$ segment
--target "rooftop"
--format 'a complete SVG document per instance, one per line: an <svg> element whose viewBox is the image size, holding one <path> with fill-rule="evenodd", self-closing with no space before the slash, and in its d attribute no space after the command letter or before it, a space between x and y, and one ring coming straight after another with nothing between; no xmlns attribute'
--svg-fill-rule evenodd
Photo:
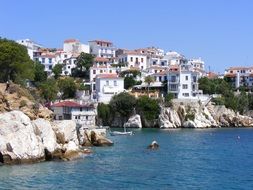
<svg viewBox="0 0 253 190"><path fill-rule="evenodd" d="M117 74L100 74L95 77L97 78L119 78Z"/></svg>
<svg viewBox="0 0 253 190"><path fill-rule="evenodd" d="M75 39L67 39L63 41L65 42L63 43L72 43L79 42L79 40Z"/></svg>
<svg viewBox="0 0 253 190"><path fill-rule="evenodd" d="M80 104L76 102L72 101L63 101L61 102L56 103L50 106L53 107L65 107L84 108L84 107L86 108L90 107L88 108L92 108L95 106L91 104Z"/></svg>

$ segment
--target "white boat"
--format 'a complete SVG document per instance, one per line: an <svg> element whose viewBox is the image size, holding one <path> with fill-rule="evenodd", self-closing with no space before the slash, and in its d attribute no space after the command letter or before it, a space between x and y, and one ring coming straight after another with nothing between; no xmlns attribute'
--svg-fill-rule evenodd
<svg viewBox="0 0 253 190"><path fill-rule="evenodd" d="M110 135L114 136L119 135L133 135L133 132L131 131L126 131L126 129L124 126L124 132L116 131L110 131Z"/></svg>

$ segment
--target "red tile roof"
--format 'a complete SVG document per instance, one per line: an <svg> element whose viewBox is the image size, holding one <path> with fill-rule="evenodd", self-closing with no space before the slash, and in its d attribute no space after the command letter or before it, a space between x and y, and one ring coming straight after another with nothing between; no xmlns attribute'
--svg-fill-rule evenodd
<svg viewBox="0 0 253 190"><path fill-rule="evenodd" d="M55 54L42 54L41 57L48 58L55 58Z"/></svg>
<svg viewBox="0 0 253 190"><path fill-rule="evenodd" d="M99 74L95 77L98 78L120 78L116 75L118 74Z"/></svg>
<svg viewBox="0 0 253 190"><path fill-rule="evenodd" d="M232 77L230 78L236 77L236 74L230 73L229 73L224 76L226 77Z"/></svg>
<svg viewBox="0 0 253 190"><path fill-rule="evenodd" d="M109 59L102 57L97 57L93 60L96 62L109 62Z"/></svg>
<svg viewBox="0 0 253 190"><path fill-rule="evenodd" d="M79 40L75 39L67 39L63 41L65 42L63 43L72 43L79 42Z"/></svg>
<svg viewBox="0 0 253 190"><path fill-rule="evenodd" d="M80 104L76 102L72 101L62 101L64 102L59 102L52 105L51 107L75 107L80 108L87 107L85 108L90 107L95 107L91 104Z"/></svg>

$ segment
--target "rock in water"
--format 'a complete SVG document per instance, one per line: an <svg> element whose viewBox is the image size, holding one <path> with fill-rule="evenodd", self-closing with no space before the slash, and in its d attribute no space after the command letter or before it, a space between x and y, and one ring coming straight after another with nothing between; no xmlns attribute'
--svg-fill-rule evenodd
<svg viewBox="0 0 253 190"><path fill-rule="evenodd" d="M153 150L155 150L159 148L159 143L158 145L157 141L153 141L147 148Z"/></svg>
<svg viewBox="0 0 253 190"><path fill-rule="evenodd" d="M135 128L142 128L141 118L140 115L136 114L136 115L131 116L128 120L124 125L124 127Z"/></svg>
<svg viewBox="0 0 253 190"><path fill-rule="evenodd" d="M90 142L93 146L112 146L114 143L113 142L102 135L101 136L98 132L97 134L93 129L89 134L86 135L89 136Z"/></svg>
<svg viewBox="0 0 253 190"><path fill-rule="evenodd" d="M13 164L33 162L44 160L44 147L41 141L40 137L36 136L31 122L28 116L26 116L23 112L19 111L13 111L0 114L0 161L5 164Z"/></svg>

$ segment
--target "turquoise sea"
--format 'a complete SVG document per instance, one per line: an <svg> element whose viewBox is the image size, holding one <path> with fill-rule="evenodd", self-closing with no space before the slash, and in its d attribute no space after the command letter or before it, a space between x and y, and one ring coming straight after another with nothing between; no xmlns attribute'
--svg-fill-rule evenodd
<svg viewBox="0 0 253 190"><path fill-rule="evenodd" d="M36 164L25 165L5 166L0 167L0 189L174 189L178 190L185 189L211 189L216 190L223 189L253 189L253 128L243 129L241 128L237 129L229 128L227 129L185 129L169 130L149 129L135 130L134 136L118 136L110 137L116 144L111 147L93 149L94 153L82 159L68 162L47 162ZM154 152L146 149L153 139L160 143L160 148Z"/></svg>

